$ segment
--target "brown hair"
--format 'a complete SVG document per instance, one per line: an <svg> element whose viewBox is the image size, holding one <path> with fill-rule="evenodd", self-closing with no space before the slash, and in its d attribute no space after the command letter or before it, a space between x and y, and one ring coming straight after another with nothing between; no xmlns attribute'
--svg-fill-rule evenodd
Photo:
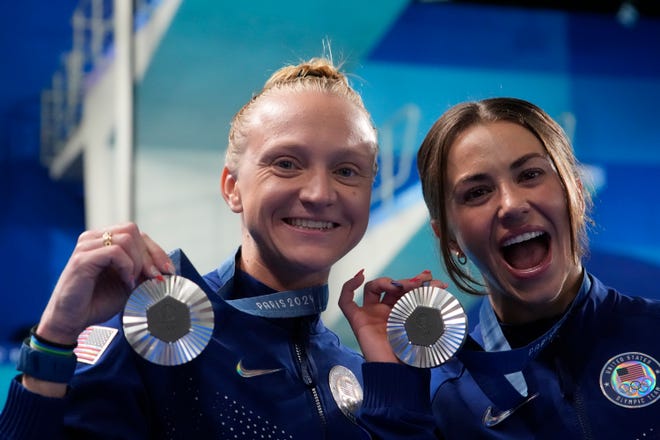
<svg viewBox="0 0 660 440"><path fill-rule="evenodd" d="M483 294L483 284L467 271L452 254L449 244L449 236L446 205L447 183L447 160L450 149L459 135L473 125L498 121L508 121L518 124L532 132L540 141L557 171L567 201L573 257L577 263L587 251L587 238L586 227L590 221L587 214L591 201L588 190L583 191L579 173L578 163L569 140L560 125L544 111L532 103L520 99L502 97L458 104L447 111L437 120L427 134L418 152L417 165L421 181L423 194L431 219L437 223L440 240L439 247L447 273L460 289L473 294Z"/></svg>
<svg viewBox="0 0 660 440"><path fill-rule="evenodd" d="M228 139L228 147L226 153L225 164L230 171L236 172L238 162L244 151L246 132L249 128L250 113L260 98L268 95L275 91L285 90L293 92L304 91L315 91L326 92L346 99L364 111L372 127L376 130L370 115L366 109L361 97L349 83L347 76L327 58L320 57L311 59L298 64L285 66L276 71L266 82L262 90L251 98L236 114L232 119ZM374 175L376 170L376 165L374 161Z"/></svg>

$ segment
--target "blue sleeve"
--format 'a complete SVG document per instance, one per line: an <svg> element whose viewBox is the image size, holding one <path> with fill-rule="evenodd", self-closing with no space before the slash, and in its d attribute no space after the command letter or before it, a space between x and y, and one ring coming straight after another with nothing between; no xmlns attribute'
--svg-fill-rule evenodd
<svg viewBox="0 0 660 440"><path fill-rule="evenodd" d="M430 390L430 370L391 363L363 363L364 398L362 406L358 414L358 422L368 430L374 439L382 439L433 440L441 438L438 432L431 409Z"/></svg>
<svg viewBox="0 0 660 440"><path fill-rule="evenodd" d="M63 438L61 431L64 414L64 399L58 398L50 398L35 394L24 388L20 382L21 376L17 376L11 382L4 408L0 416L0 439L13 439L11 440L42 438L50 438L54 439Z"/></svg>
<svg viewBox="0 0 660 440"><path fill-rule="evenodd" d="M148 408L150 399L146 391L143 379L136 363L136 356L120 331L115 336L107 350L95 365L80 364L76 374L70 384L69 392L66 397L66 413L64 417L65 434L75 433L76 438L148 438L150 418Z"/></svg>
<svg viewBox="0 0 660 440"><path fill-rule="evenodd" d="M148 399L130 347L119 332L95 365L79 364L76 373L70 382L67 394L64 398L49 398L31 392L22 386L18 377L12 381L4 410L0 415L0 439L44 439L55 440L71 438L109 439L114 438L149 438L149 428Z"/></svg>

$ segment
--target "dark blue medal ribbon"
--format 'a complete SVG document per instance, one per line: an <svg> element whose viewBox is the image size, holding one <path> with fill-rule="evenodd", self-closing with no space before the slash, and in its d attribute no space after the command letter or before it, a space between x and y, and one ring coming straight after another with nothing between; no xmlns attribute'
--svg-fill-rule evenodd
<svg viewBox="0 0 660 440"><path fill-rule="evenodd" d="M481 336L483 340L483 345L488 351L480 351L467 348L460 351L457 355L481 389L496 406L501 409L513 408L527 396L527 386L523 372L528 364L552 341L573 310L578 304L582 303L591 287L589 276L585 272L582 285L575 299L559 321L552 326L547 332L526 346L512 350L505 338L489 301L484 300L481 306L480 315ZM470 337L472 345L480 345Z"/></svg>
<svg viewBox="0 0 660 440"><path fill-rule="evenodd" d="M177 276L178 274L188 279L196 284L209 296L213 295L213 291L204 280L187 256L179 247L170 253L169 256L175 268Z"/></svg>
<svg viewBox="0 0 660 440"><path fill-rule="evenodd" d="M322 285L297 290L278 292L258 296L227 300L225 301L235 308L243 312L251 315L269 318L288 318L312 315L318 314L325 310L327 306L329 295L328 285Z"/></svg>

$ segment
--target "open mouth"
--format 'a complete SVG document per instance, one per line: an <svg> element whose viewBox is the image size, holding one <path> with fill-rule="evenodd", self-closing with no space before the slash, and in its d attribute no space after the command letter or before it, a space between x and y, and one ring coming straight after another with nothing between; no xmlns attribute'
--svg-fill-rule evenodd
<svg viewBox="0 0 660 440"><path fill-rule="evenodd" d="M314 230L328 230L332 229L338 225L332 222L295 218L285 218L284 221L288 224L295 227L300 228Z"/></svg>
<svg viewBox="0 0 660 440"><path fill-rule="evenodd" d="M527 270L538 266L544 261L548 254L550 243L550 237L546 232L536 231L519 235L506 241L501 248L502 255L507 263L512 267L519 270Z"/></svg>

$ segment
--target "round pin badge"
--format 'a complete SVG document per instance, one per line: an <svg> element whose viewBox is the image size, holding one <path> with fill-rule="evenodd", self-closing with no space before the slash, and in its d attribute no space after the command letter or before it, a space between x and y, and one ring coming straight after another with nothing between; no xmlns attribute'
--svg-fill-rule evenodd
<svg viewBox="0 0 660 440"><path fill-rule="evenodd" d="M198 285L184 277L174 275L146 281L138 286L131 294L124 309L122 321L125 337L134 350L145 359L158 365L171 366L187 363L199 355L207 345L212 336L214 325L214 315L212 306L208 298Z"/></svg>
<svg viewBox="0 0 660 440"><path fill-rule="evenodd" d="M660 390L658 378L660 371L660 363L652 357L646 354L638 352L625 352L617 355L608 360L602 368L600 376L600 386L603 393L612 403L625 408L636 408L650 405L660 400Z"/></svg>
<svg viewBox="0 0 660 440"><path fill-rule="evenodd" d="M363 392L360 384L353 372L349 369L340 365L336 365L329 371L329 386L334 399L337 405L344 415L355 422L355 416L362 403L363 397Z"/></svg>
<svg viewBox="0 0 660 440"><path fill-rule="evenodd" d="M446 362L457 352L464 342L467 334L467 316L460 302L449 292L434 286L423 286L406 293L398 300L390 313L387 324L387 332L389 341L397 357L406 364L421 368L433 368Z"/></svg>

